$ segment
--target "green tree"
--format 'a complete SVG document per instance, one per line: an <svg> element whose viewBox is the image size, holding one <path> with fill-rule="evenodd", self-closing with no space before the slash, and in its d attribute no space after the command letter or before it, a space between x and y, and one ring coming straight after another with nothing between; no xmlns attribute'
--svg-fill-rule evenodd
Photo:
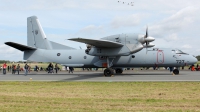
<svg viewBox="0 0 200 112"><path fill-rule="evenodd" d="M197 61L200 61L200 55L195 57L199 60Z"/></svg>
<svg viewBox="0 0 200 112"><path fill-rule="evenodd" d="M0 60L0 62L1 64L6 62L7 63L11 62L7 60Z"/></svg>

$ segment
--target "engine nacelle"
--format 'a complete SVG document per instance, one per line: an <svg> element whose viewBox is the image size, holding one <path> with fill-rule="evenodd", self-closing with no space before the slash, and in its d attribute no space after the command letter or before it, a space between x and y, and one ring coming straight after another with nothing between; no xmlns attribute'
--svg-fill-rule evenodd
<svg viewBox="0 0 200 112"><path fill-rule="evenodd" d="M86 52L85 53L89 55L96 56L127 56L130 54L128 53L124 53L126 52L120 53L120 49L118 48L103 48L91 47L90 49L86 49Z"/></svg>
<svg viewBox="0 0 200 112"><path fill-rule="evenodd" d="M156 44L149 43L146 45L145 43L144 47L147 48L154 47L155 45Z"/></svg>
<svg viewBox="0 0 200 112"><path fill-rule="evenodd" d="M138 45L136 46L132 46L132 49L129 49L130 45L129 47L125 46L117 48L99 48L92 46L94 47L89 48L88 47L85 51L86 54L94 56L129 56L129 55L137 52L141 50L142 48L143 50L143 46L142 45Z"/></svg>

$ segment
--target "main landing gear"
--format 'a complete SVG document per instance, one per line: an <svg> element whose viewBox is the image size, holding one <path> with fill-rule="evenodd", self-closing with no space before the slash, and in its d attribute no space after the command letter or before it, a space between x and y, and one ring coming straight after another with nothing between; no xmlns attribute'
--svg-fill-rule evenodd
<svg viewBox="0 0 200 112"><path fill-rule="evenodd" d="M104 71L104 75L107 76L113 76L114 74L114 70L111 68L106 68Z"/></svg>
<svg viewBox="0 0 200 112"><path fill-rule="evenodd" d="M122 74L123 73L123 69L121 68L116 68L115 70L116 74Z"/></svg>
<svg viewBox="0 0 200 112"><path fill-rule="evenodd" d="M123 69L121 68L111 69L113 68L106 68L104 71L104 76L114 76L114 70L116 74L122 74L123 73Z"/></svg>
<svg viewBox="0 0 200 112"><path fill-rule="evenodd" d="M104 76L114 76L114 70L116 74L120 74L124 71L123 70L122 68L116 68L112 69L111 67L113 66L113 62L115 58L116 57L106 57L107 61L106 59L107 63L107 66L105 67L107 67L104 71Z"/></svg>

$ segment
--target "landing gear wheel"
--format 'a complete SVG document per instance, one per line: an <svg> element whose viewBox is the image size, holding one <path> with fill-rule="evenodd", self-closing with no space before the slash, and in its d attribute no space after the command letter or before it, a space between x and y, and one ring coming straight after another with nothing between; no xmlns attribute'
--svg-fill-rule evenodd
<svg viewBox="0 0 200 112"><path fill-rule="evenodd" d="M116 74L122 74L123 70L121 69L116 69L115 72L116 70Z"/></svg>
<svg viewBox="0 0 200 112"><path fill-rule="evenodd" d="M107 76L112 76L114 74L113 69L109 68L106 68L104 71L104 75Z"/></svg>
<svg viewBox="0 0 200 112"><path fill-rule="evenodd" d="M178 69L174 69L173 72L176 76L177 75L179 74L179 70Z"/></svg>

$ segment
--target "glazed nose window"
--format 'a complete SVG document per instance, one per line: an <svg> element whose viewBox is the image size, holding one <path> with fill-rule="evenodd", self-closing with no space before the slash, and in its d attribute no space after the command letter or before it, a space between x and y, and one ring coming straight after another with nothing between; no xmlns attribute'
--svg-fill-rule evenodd
<svg viewBox="0 0 200 112"><path fill-rule="evenodd" d="M176 51L175 49L176 54L188 54L183 52L183 51L177 49Z"/></svg>

